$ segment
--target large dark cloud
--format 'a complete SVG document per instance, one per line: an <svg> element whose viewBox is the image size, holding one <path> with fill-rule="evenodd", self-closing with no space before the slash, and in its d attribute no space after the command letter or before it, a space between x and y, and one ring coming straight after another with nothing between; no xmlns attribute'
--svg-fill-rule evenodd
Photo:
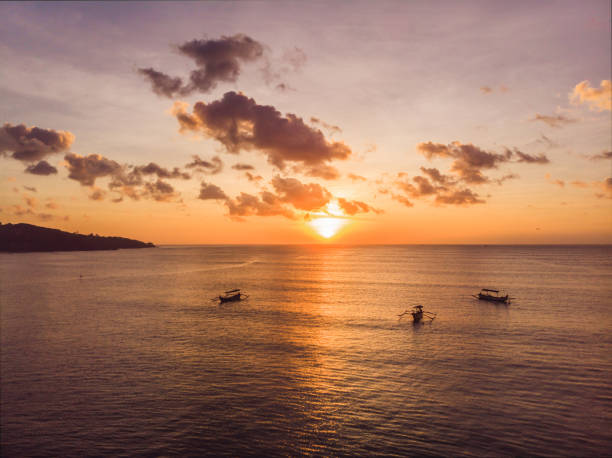
<svg viewBox="0 0 612 458"><path fill-rule="evenodd" d="M28 127L23 124L13 125L6 123L0 130L0 155L10 154L12 158L25 162L33 162L43 160L46 156L67 151L72 144L75 138L73 134L67 131L58 131L51 129L47 129L36 127Z"/></svg>
<svg viewBox="0 0 612 458"><path fill-rule="evenodd" d="M286 162L294 162L313 167L333 160L349 158L351 149L343 143L328 141L320 130L307 125L301 118L293 114L283 115L272 106L260 105L253 99L237 92L227 92L222 99L210 103L198 102L194 105L192 114L188 113L184 104L180 103L175 104L174 113L179 122L181 131L190 131L199 132L222 143L228 152L237 154L241 151L255 149L266 153L269 162L281 169L285 168Z"/></svg>
<svg viewBox="0 0 612 458"><path fill-rule="evenodd" d="M152 68L140 68L138 71L149 80L155 93L162 96L171 97L175 95L185 95L196 91L203 92L208 92L216 87L218 82L236 82L240 74L242 63L257 60L263 56L264 48L262 44L248 36L243 34L238 34L231 36L223 36L218 39L195 39L184 43L178 46L178 51L183 55L193 59L197 68L191 72L188 82L184 83L181 78L170 76Z"/></svg>
<svg viewBox="0 0 612 458"><path fill-rule="evenodd" d="M46 175L57 174L58 172L57 168L51 165L45 160L41 160L38 163L30 165L25 169L25 173L28 173L36 175Z"/></svg>

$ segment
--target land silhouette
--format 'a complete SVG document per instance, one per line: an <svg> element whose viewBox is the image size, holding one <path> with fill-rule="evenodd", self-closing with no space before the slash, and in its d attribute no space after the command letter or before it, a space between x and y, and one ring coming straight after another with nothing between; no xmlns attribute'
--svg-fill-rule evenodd
<svg viewBox="0 0 612 458"><path fill-rule="evenodd" d="M87 235L67 232L56 229L43 227L24 223L12 224L0 224L0 252L34 252L112 250L130 248L146 248L155 247L154 243L149 243L122 237L108 237L91 234Z"/></svg>

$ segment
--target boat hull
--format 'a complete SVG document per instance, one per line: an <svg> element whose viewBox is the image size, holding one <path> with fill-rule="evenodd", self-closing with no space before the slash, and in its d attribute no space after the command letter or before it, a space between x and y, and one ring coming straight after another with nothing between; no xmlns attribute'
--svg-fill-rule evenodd
<svg viewBox="0 0 612 458"><path fill-rule="evenodd" d="M509 297L508 295L504 296L492 296L479 293L478 295L478 299L492 302L496 302L505 303L508 301Z"/></svg>

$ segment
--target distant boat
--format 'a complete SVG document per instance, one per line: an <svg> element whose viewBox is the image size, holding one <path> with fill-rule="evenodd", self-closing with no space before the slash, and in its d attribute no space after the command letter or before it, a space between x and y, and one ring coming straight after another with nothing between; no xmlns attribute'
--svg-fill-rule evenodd
<svg viewBox="0 0 612 458"><path fill-rule="evenodd" d="M407 314L411 314L414 324L420 323L424 317L429 319L432 321L437 315L434 313L423 311L423 305L415 305L412 310L408 310L397 316L399 316L400 321L402 317Z"/></svg>
<svg viewBox="0 0 612 458"><path fill-rule="evenodd" d="M240 289L234 289L232 290L226 291L221 295L218 296L218 300L222 303L235 301L239 301L245 299L249 297L247 294L242 293Z"/></svg>
<svg viewBox="0 0 612 458"><path fill-rule="evenodd" d="M494 302L507 303L509 299L509 294L501 295L500 291L496 290L483 288L477 295L472 296L480 300L482 300Z"/></svg>

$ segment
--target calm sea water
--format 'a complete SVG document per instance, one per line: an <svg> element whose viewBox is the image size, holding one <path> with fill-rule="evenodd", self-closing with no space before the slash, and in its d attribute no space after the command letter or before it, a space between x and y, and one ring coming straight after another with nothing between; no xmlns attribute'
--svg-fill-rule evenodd
<svg viewBox="0 0 612 458"><path fill-rule="evenodd" d="M1 456L164 455L258 455L513 456L519 455L610 456L612 449L612 247L387 246L377 247L308 246L301 247L205 246L99 252L0 254L1 344ZM505 288L516 299L508 306L477 301L470 296L483 287ZM438 316L431 324L417 325L396 316L418 302ZM251 295L246 301L221 305L209 300L223 290L240 287Z"/></svg>

